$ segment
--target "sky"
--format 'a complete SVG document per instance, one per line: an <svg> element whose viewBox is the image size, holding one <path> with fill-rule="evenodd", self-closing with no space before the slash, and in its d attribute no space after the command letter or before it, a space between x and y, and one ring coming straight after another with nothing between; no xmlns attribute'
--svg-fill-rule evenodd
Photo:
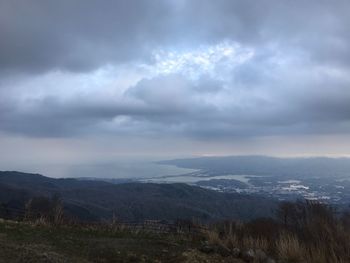
<svg viewBox="0 0 350 263"><path fill-rule="evenodd" d="M260 154L278 156L350 156L350 3L346 0L327 1L323 0L243 0L52 0L0 0L0 170L24 170L44 173L50 176L79 176L79 167L109 165L125 159L162 159L191 156Z"/></svg>

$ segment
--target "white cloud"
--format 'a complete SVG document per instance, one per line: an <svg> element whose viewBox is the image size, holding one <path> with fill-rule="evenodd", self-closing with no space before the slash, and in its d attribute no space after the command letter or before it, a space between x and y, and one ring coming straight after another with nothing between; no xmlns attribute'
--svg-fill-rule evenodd
<svg viewBox="0 0 350 263"><path fill-rule="evenodd" d="M200 47L188 50L157 50L153 52L154 64L152 65L142 65L146 68L148 68L153 75L176 74L181 74L191 79L195 80L204 75L208 75L213 78L224 78L223 73L231 70L236 66L241 64L252 58L255 52L250 48L245 48L237 43L226 41L210 46L200 46ZM224 72L220 72L217 70L220 66L224 68Z"/></svg>

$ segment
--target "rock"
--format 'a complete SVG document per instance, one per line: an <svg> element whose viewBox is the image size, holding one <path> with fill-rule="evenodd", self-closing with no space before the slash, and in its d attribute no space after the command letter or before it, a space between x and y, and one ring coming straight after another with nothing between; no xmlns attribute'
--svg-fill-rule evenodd
<svg viewBox="0 0 350 263"><path fill-rule="evenodd" d="M239 248L236 247L232 249L232 255L235 257L239 257L241 252Z"/></svg>
<svg viewBox="0 0 350 263"><path fill-rule="evenodd" d="M214 253L214 248L212 246L205 244L200 247L200 251L207 254Z"/></svg>
<svg viewBox="0 0 350 263"><path fill-rule="evenodd" d="M259 261L265 261L267 259L267 255L266 254L262 249L258 249L256 250L255 251L255 259Z"/></svg>
<svg viewBox="0 0 350 263"><path fill-rule="evenodd" d="M252 249L247 249L249 250L244 251L242 255L242 259L248 262L250 262L254 261L255 257L255 251Z"/></svg>
<svg viewBox="0 0 350 263"><path fill-rule="evenodd" d="M266 261L266 263L276 263L276 261L275 260L271 258L267 258Z"/></svg>
<svg viewBox="0 0 350 263"><path fill-rule="evenodd" d="M217 246L216 248L216 252L222 256L225 257L227 257L231 255L231 251L227 248L223 246Z"/></svg>

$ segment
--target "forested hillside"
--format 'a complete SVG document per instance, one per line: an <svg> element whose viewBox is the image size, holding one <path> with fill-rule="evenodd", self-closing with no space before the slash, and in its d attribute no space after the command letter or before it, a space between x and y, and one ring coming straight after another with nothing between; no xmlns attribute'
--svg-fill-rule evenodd
<svg viewBox="0 0 350 263"><path fill-rule="evenodd" d="M14 209L23 210L27 202L32 199L37 200L44 197L49 199L56 195L62 199L66 215L79 220L92 221L109 220L113 217L123 221L136 221L148 219L159 219L170 220L194 218L205 221L224 219L231 219L248 220L253 218L270 216L277 203L273 200L238 194L226 194L182 184L159 184L137 183L113 184L104 182L69 179L55 179L36 174L31 174L15 172L0 172L0 200L3 213L11 214Z"/></svg>

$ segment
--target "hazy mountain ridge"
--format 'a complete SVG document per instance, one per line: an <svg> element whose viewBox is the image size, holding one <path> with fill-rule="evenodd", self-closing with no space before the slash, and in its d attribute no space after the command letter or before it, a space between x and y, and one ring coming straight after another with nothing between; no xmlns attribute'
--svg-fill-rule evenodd
<svg viewBox="0 0 350 263"><path fill-rule="evenodd" d="M227 156L223 157L205 157L169 160L159 162L160 164L175 165L182 168L198 169L208 171L212 174L237 174L256 175L279 176L293 176L294 178L307 176L314 177L325 177L329 176L338 177L350 177L350 158L309 157L305 158L281 158L265 156Z"/></svg>

